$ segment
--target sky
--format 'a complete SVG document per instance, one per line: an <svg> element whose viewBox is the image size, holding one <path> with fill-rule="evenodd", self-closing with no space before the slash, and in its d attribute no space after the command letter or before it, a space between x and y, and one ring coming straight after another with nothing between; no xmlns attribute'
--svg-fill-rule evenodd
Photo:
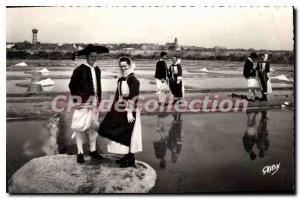
<svg viewBox="0 0 300 199"><path fill-rule="evenodd" d="M161 7L157 8L153 7L121 7L117 8L109 7L33 7L29 8L6 8L6 40L9 42L28 41L32 41L32 28L38 28L38 41L42 42L57 43L138 43L149 43L164 44L168 42L173 42L175 37L177 37L180 45L185 45L207 47L222 46L220 47L232 48L280 50L293 50L293 11L292 7L175 7Z"/></svg>

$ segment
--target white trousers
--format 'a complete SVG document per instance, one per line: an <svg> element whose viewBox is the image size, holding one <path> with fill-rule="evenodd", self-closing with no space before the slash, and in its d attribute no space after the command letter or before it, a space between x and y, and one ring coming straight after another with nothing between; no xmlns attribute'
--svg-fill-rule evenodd
<svg viewBox="0 0 300 199"><path fill-rule="evenodd" d="M164 93L167 89L168 91L168 85L166 81L162 82L162 80L158 79L156 79L157 92L156 93L158 97L158 102L160 103L164 101L165 95Z"/></svg>
<svg viewBox="0 0 300 199"><path fill-rule="evenodd" d="M90 145L90 150L91 152L96 150L96 142L98 134L97 133L99 126L98 117L99 113L96 108L82 108L80 109L75 109L73 115L72 121L71 128L74 132L72 136L72 138L76 137L76 141L78 152L79 153L83 154L83 139L84 133L88 133Z"/></svg>

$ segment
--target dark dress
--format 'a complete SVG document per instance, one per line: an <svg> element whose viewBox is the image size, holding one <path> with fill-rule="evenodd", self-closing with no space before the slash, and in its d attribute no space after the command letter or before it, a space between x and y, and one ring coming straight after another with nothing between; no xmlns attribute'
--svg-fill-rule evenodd
<svg viewBox="0 0 300 199"><path fill-rule="evenodd" d="M182 98L183 96L183 92L182 75L182 68L180 64L173 64L169 67L168 71L169 85L171 91L174 96L174 97L178 98ZM178 73L175 73L175 68L177 68ZM178 85L177 80L181 80L179 84Z"/></svg>
<svg viewBox="0 0 300 199"><path fill-rule="evenodd" d="M131 138L135 122L129 123L127 119L126 105L128 101L132 102L136 108L138 100L137 98L139 95L139 88L140 84L136 77L131 73L126 77L122 77L118 79L118 84L116 93L114 101L110 110L106 115L98 130L98 134L109 139L116 142L129 147L130 146ZM129 89L129 95L123 96L121 88L122 84L127 82ZM136 113L137 112L133 111L133 117L136 118ZM116 110L116 107L118 107L121 111Z"/></svg>
<svg viewBox="0 0 300 199"><path fill-rule="evenodd" d="M262 111L261 113L262 115L260 119L260 121L257 130L257 140L256 142L258 150L259 148L260 153L263 153L268 150L270 143L269 144L268 131L268 122L267 113L266 111Z"/></svg>
<svg viewBox="0 0 300 199"><path fill-rule="evenodd" d="M86 64L81 64L81 65L74 69L69 85L69 87L72 97L77 97L81 97L82 101L82 103L84 103L88 100L90 96L94 96L95 94L93 86L93 82L92 75L90 67L85 65ZM102 91L101 86L101 71L96 65L95 70L96 77L97 83L97 92L98 100L100 103L101 99L101 95ZM76 98L72 99L76 104Z"/></svg>
<svg viewBox="0 0 300 199"><path fill-rule="evenodd" d="M174 152L178 154L181 152L181 141L182 125L181 114L179 113L174 113L173 116L174 116L174 120L172 121L172 125L169 131L168 147L170 151Z"/></svg>
<svg viewBox="0 0 300 199"><path fill-rule="evenodd" d="M270 64L268 60L265 62L258 62L256 69L258 72L258 77L259 77L262 89L262 93L265 94L267 93L267 81L269 80L267 74L268 73L270 72ZM263 63L265 63L265 67L263 67Z"/></svg>

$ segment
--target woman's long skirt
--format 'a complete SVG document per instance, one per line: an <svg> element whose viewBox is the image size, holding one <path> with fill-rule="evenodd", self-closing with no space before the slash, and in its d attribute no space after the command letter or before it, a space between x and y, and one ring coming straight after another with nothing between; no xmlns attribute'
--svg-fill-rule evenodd
<svg viewBox="0 0 300 199"><path fill-rule="evenodd" d="M107 138L111 141L108 145L108 152L121 154L125 154L129 152L134 153L142 151L142 145L141 126L140 113L137 108L137 112L133 112L133 117L136 119L130 124L127 119L127 111L119 112L115 110L108 112L100 126L98 132L102 136Z"/></svg>
<svg viewBox="0 0 300 199"><path fill-rule="evenodd" d="M169 85L171 92L174 96L174 97L178 98L182 98L184 94L184 90L182 81L181 80L179 84L176 84L178 83L174 80L170 80L169 83Z"/></svg>

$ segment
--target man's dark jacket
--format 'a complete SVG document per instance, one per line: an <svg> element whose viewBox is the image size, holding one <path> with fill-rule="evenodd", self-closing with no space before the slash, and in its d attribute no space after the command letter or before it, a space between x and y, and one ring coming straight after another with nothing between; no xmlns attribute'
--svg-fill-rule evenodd
<svg viewBox="0 0 300 199"><path fill-rule="evenodd" d="M256 77L256 69L255 71L254 63L248 59L247 59L244 65L244 67L243 74L246 79L248 79L252 77Z"/></svg>
<svg viewBox="0 0 300 199"><path fill-rule="evenodd" d="M94 96L95 94L94 90L93 85L92 75L90 67L85 65L86 64L81 64L81 65L74 69L69 85L69 88L72 96L77 96L81 97L82 101L82 103L84 103L88 100L90 96ZM97 83L97 92L98 100L100 103L101 99L101 95L102 91L101 86L101 71L96 65L95 70L96 77ZM76 98L72 99L75 103L77 102Z"/></svg>
<svg viewBox="0 0 300 199"><path fill-rule="evenodd" d="M156 65L155 78L158 79L162 80L162 79L166 80L167 78L167 65L165 61L161 60L159 61L158 61Z"/></svg>

